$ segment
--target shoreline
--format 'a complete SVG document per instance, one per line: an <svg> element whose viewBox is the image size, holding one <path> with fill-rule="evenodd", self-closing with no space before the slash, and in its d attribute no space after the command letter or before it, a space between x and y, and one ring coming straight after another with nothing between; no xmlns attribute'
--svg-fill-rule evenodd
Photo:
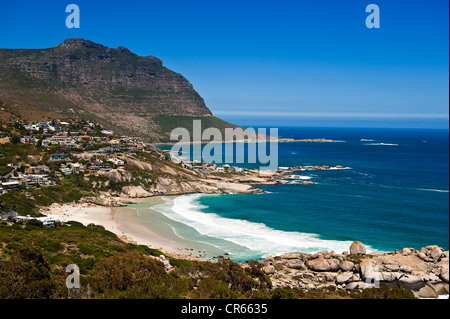
<svg viewBox="0 0 450 319"><path fill-rule="evenodd" d="M333 251L322 251L315 253L293 252L270 256L260 261L261 269L271 280L275 288L296 287L309 291L319 289L328 285L349 291L354 289L363 290L374 286L367 283L372 273L370 269L379 269L378 280L387 287L398 287L410 290L418 298L446 298L449 292L448 283L449 252L435 245L422 247L420 251L413 248L405 248L391 252L379 251L370 251L360 242L356 241L341 253ZM45 212L47 216L58 218L62 221L76 221L86 225L93 223L101 226L117 235L123 242L139 245L144 245L162 252L165 257L195 261L218 261L229 258L223 253L218 252L215 258L206 258L205 246L189 246L196 240L190 240L177 236L169 224L164 225L164 220L159 219L158 215L164 216L151 207L165 203L165 199L161 195L134 201L134 203L125 207L108 207L85 204L52 205ZM140 216L148 209L153 218L146 221ZM248 263L235 261L243 268L249 267ZM139 212L139 219L136 219L136 212Z"/></svg>
<svg viewBox="0 0 450 319"><path fill-rule="evenodd" d="M156 226L148 228L149 224L144 225L134 222L133 218L136 214L132 205L149 204L146 208L155 214L161 214L151 208L152 206L165 203L162 196L153 196L145 198L136 199L125 206L121 206L111 207L85 203L81 204L72 203L68 204L54 204L49 207L42 209L42 213L49 217L56 218L64 222L74 221L79 222L86 226L92 223L98 225L102 226L107 230L113 233L124 242L139 245L144 245L162 252L173 258L191 260L204 261L209 260L201 254L205 251L198 248L202 247L190 247L188 241L168 231L161 233L161 229L156 230ZM123 211L128 209L128 213Z"/></svg>

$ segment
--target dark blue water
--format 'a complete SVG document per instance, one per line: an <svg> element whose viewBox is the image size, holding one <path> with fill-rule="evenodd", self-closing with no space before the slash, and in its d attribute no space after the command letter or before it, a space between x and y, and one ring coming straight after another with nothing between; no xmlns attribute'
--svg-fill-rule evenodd
<svg viewBox="0 0 450 319"><path fill-rule="evenodd" d="M449 249L449 130L403 129L318 128L302 128L280 127L279 136L299 139L310 138L323 138L346 141L342 143L279 143L279 166L316 165L340 165L352 168L345 170L317 171L304 171L296 174L309 177L317 185L280 185L259 187L267 194L244 195L202 196L196 199L204 214L214 214L232 220L243 220L264 225L275 230L290 232L316 234L318 238L332 242L359 240L377 250L393 250L408 247L419 249L424 245L436 244ZM255 167L255 164L244 164L239 166Z"/></svg>

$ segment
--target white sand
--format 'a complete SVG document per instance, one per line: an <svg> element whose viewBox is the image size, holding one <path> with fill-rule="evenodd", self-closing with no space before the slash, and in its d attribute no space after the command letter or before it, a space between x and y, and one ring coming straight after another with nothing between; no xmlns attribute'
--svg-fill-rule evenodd
<svg viewBox="0 0 450 319"><path fill-rule="evenodd" d="M172 238L164 236L142 225L130 223L126 223L123 218L118 219L117 215L123 213L123 208L115 208L94 206L72 204L60 205L55 204L41 212L45 215L59 219L63 222L76 221L81 223L86 226L92 223L103 226L106 230L110 231L126 242L131 243L149 246L150 248L157 249L173 257L185 259L197 260L201 259L188 252L189 248L182 248L183 245L178 241ZM161 198L154 197L154 204L158 204L163 202Z"/></svg>

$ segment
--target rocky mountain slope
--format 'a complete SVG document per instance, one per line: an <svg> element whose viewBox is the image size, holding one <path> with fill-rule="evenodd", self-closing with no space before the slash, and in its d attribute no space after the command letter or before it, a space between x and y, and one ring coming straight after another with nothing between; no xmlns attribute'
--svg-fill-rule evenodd
<svg viewBox="0 0 450 319"><path fill-rule="evenodd" d="M51 113L91 120L101 124L122 134L143 137L153 141L167 141L171 130L176 127L192 124L192 118L201 118L205 126L212 126L221 128L234 126L214 117L202 98L194 89L191 83L181 75L166 68L160 59L152 56L139 56L124 47L110 48L84 39L67 39L62 43L49 49L0 49L0 101L4 118L12 114L5 105L15 103L20 106L27 120L27 107Z"/></svg>

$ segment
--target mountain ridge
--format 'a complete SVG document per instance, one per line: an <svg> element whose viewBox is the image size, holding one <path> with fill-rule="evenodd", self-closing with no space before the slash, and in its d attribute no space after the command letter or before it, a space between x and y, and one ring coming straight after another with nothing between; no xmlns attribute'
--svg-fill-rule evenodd
<svg viewBox="0 0 450 319"><path fill-rule="evenodd" d="M185 77L165 67L161 59L153 56L140 56L124 47L111 48L95 42L73 37L51 48L41 49L0 49L0 101L4 99L52 113L95 121L121 134L139 136L154 142L168 141L171 129L180 126L190 119L202 119L208 127L236 127L213 116L202 97L196 92L193 86Z"/></svg>

